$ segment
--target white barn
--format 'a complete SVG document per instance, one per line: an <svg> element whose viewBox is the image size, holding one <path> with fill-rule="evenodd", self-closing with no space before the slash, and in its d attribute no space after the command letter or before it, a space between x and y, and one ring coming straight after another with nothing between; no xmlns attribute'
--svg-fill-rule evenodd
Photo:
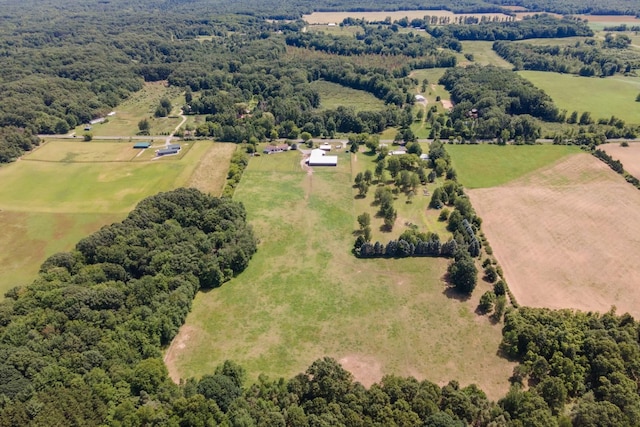
<svg viewBox="0 0 640 427"><path fill-rule="evenodd" d="M307 162L309 166L337 166L338 156L332 156L326 155L326 151L319 149L312 150L309 158Z"/></svg>

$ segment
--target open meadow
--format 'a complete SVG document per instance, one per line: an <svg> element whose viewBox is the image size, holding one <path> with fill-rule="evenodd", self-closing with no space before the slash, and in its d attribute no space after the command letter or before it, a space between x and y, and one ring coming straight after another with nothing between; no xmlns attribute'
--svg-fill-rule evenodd
<svg viewBox="0 0 640 427"><path fill-rule="evenodd" d="M182 94L182 89L174 87L168 87L165 82L147 82L141 91L134 94L115 109L116 114L107 118L107 122L92 125L90 132L94 137L107 136L133 136L139 132L138 123L145 118L149 121L151 135L169 135L182 120L177 116L184 101ZM163 97L167 97L172 103L173 109L169 117L154 118L155 111ZM79 138L85 133L85 124L82 124L74 129Z"/></svg>
<svg viewBox="0 0 640 427"><path fill-rule="evenodd" d="M636 97L640 91L640 78L634 77L615 76L606 78L584 77L549 72L533 71L520 71L519 74L550 95L560 109L566 109L570 114L573 110L581 113L587 111L591 113L591 117L595 120L602 118L609 118L613 115L631 124L640 124L640 102L635 101Z"/></svg>
<svg viewBox="0 0 640 427"><path fill-rule="evenodd" d="M442 279L448 262L444 259L424 258L363 260L351 255L358 209L352 186L354 174L372 164L364 154L358 154L358 160L350 161L350 153L338 153L339 165L334 168L315 167L310 171L302 167L300 153L296 151L252 158L234 197L245 205L248 217L260 242L259 249L244 272L219 288L198 294L185 324L167 352L165 361L174 380L211 373L223 360L232 358L247 369L252 381L262 372L271 377L290 377L303 370L315 359L325 356L335 357L364 384L369 385L388 373L426 378L441 384L455 378L463 384L476 383L494 400L506 391L513 364L496 355L501 337L500 326L474 313L485 284L481 284L472 298L466 301L449 297Z"/></svg>
<svg viewBox="0 0 640 427"><path fill-rule="evenodd" d="M317 90L320 96L320 109L335 109L340 106L354 109L356 112L361 111L375 111L384 109L384 102L366 91L353 89L336 83L320 80L311 83L310 86Z"/></svg>
<svg viewBox="0 0 640 427"><path fill-rule="evenodd" d="M25 285L32 281L42 262L53 253L71 249L77 241L105 225L123 219L139 201L147 196L189 184L219 194L225 179L213 178L216 173L226 175L233 145L198 141L182 157L164 158L154 161L132 161L132 143L114 142L85 142L73 140L49 141L20 160L0 168L0 178L4 184L0 190L0 224L4 231L0 237L0 295L16 285ZM216 162L208 160L215 152ZM220 172L210 172L211 168L218 168ZM199 165L208 170L203 172Z"/></svg>
<svg viewBox="0 0 640 427"><path fill-rule="evenodd" d="M557 162L501 185L467 191L474 207L483 220L483 229L503 270L510 288L520 304L533 307L568 308L605 312L615 305L619 313L628 312L636 317L640 315L640 272L637 261L637 254L640 248L640 192L602 162L587 153L578 153L560 158Z"/></svg>
<svg viewBox="0 0 640 427"><path fill-rule="evenodd" d="M615 159L620 161L626 171L635 177L640 179L640 144L636 142L630 142L627 147L620 146L620 143L609 143L598 146L598 149L604 150L604 151Z"/></svg>

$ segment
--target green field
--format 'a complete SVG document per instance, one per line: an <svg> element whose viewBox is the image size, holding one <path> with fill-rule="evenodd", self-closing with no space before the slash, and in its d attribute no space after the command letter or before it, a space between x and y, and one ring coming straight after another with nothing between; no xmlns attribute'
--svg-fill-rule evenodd
<svg viewBox="0 0 640 427"><path fill-rule="evenodd" d="M542 145L509 145L505 146L481 144L479 145L447 145L446 150L450 153L453 166L457 173L458 181L468 188L486 188L500 185L520 177L539 168L553 163L567 155L581 151L577 146Z"/></svg>
<svg viewBox="0 0 640 427"><path fill-rule="evenodd" d="M108 122L92 125L90 132L94 137L105 136L121 136L126 137L136 135L139 130L138 125L139 121L145 118L150 122L150 135L161 135L170 134L181 121L177 115L180 111L180 107L185 103L182 94L182 89L174 87L167 87L163 82L145 83L142 90L132 95L115 109L116 115L108 117ZM154 113L162 97L167 97L172 101L173 109L171 113L171 117L155 118ZM74 129L80 139L85 132L83 124Z"/></svg>
<svg viewBox="0 0 640 427"><path fill-rule="evenodd" d="M558 107L569 112L576 111L580 113L588 111L595 120L599 118L608 118L614 115L628 123L640 124L640 102L635 101L636 97L640 91L640 78L618 76L605 78L585 77L547 72L531 71L520 71L518 73L551 96Z"/></svg>
<svg viewBox="0 0 640 427"><path fill-rule="evenodd" d="M340 106L352 108L356 111L372 111L384 109L384 102L365 91L352 89L335 83L324 81L315 81L310 84L320 93L320 109L335 109Z"/></svg>
<svg viewBox="0 0 640 427"><path fill-rule="evenodd" d="M0 190L0 225L4 231L0 236L0 296L13 286L28 284L35 276L41 263L53 253L71 249L77 241L104 225L120 220L144 197L184 185L188 182L202 157L213 146L208 142L199 142L181 158L164 158L157 161L130 161L121 159L130 157L131 143L105 142L88 143L72 140L48 142L19 161L0 168L0 178L4 184ZM224 161L228 165L229 153Z"/></svg>
<svg viewBox="0 0 640 427"><path fill-rule="evenodd" d="M260 241L259 250L243 273L220 288L197 295L193 307L167 358L171 372L183 378L211 373L222 360L232 358L246 368L252 381L262 372L271 377L291 377L319 357L330 356L342 361L361 362L365 377L391 373L429 379L441 383L457 378L462 384L477 383L494 399L505 392L513 365L496 355L501 337L500 327L474 313L479 297L487 286L482 282L469 302L447 297L442 279L447 263L445 259L359 260L350 253L354 239L355 216L360 212L354 202L353 175L360 167L349 161L349 154L339 153L339 167L323 169L316 167L311 175L301 169L299 153L290 152L252 158L235 195L247 208L248 217ZM366 166L366 160L359 154L357 164Z"/></svg>
<svg viewBox="0 0 640 427"><path fill-rule="evenodd" d="M513 65L499 56L492 48L493 42L489 41L463 41L462 44L464 54L469 53L474 55L474 61L470 62L464 57L459 58L460 62L460 65L472 64L487 65L494 65L500 67L511 69Z"/></svg>

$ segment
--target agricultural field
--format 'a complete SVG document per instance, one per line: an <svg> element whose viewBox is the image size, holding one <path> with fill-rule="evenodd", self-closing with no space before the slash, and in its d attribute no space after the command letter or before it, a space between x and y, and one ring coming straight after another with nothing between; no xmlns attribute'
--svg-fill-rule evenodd
<svg viewBox="0 0 640 427"><path fill-rule="evenodd" d="M0 168L0 178L4 184L0 190L0 224L4 231L0 237L0 295L15 286L28 284L35 276L41 263L51 254L70 249L82 238L107 224L121 220L144 197L184 185L203 186L211 189L218 184L218 194L225 181L218 178L207 180L210 175L194 173L203 158L208 159L208 150L213 149L219 159L219 166L226 173L231 153L218 149L218 144L199 141L181 157L163 158L156 161L130 161L135 153L131 147L132 143L112 142L85 142L73 140L49 141L19 161Z"/></svg>
<svg viewBox="0 0 640 427"><path fill-rule="evenodd" d="M108 122L92 125L90 132L94 137L107 136L122 136L126 137L135 135L139 132L138 123L143 119L148 119L150 124L150 135L169 135L181 122L181 118L177 116L180 112L180 107L185 103L181 88L169 87L163 82L155 82L153 83L145 83L142 90L134 94L115 109L116 115L108 117ZM168 97L172 102L173 108L170 117L155 118L154 113L162 97ZM83 124L75 128L75 132L80 139L85 132Z"/></svg>
<svg viewBox="0 0 640 427"><path fill-rule="evenodd" d="M362 90L357 90L331 82L319 80L311 83L311 86L317 90L320 95L320 109L335 109L340 106L349 108L353 108L356 112L361 111L372 111L384 109L384 102L367 92Z"/></svg>
<svg viewBox="0 0 640 427"><path fill-rule="evenodd" d="M247 369L251 381L262 372L272 378L293 376L321 356L335 357L367 387L388 373L426 378L441 384L455 378L463 384L477 383L495 400L506 391L513 364L497 356L501 334L499 326L474 313L480 296L489 286L481 283L473 297L466 301L449 297L442 279L446 269L447 260L429 258L362 260L351 255L358 211L352 186L354 173L371 164L363 153L351 162L349 153L339 153L339 165L335 168L305 170L301 166L301 156L297 151L252 158L234 197L245 205L249 219L260 241L259 249L244 272L218 289L198 294L185 324L167 352L165 361L174 380L210 373L222 361L231 357Z"/></svg>
<svg viewBox="0 0 640 427"><path fill-rule="evenodd" d="M636 255L640 249L640 192L602 162L587 153L578 153L563 157L556 162L505 184L489 188L473 189L468 192L476 211L483 219L483 229L503 270L510 288L520 304L533 307L566 308L604 312L616 305L618 313L628 312L636 317L640 315L640 289L634 285L640 281L640 273Z"/></svg>
<svg viewBox="0 0 640 427"><path fill-rule="evenodd" d="M638 143L630 142L628 147L621 146L620 143L609 143L598 146L599 149L603 150L615 159L621 162L625 170L636 178L640 177L640 144Z"/></svg>
<svg viewBox="0 0 640 427"><path fill-rule="evenodd" d="M613 115L631 124L640 124L640 103L635 101L636 96L640 91L640 78L618 76L605 78L585 77L557 73L533 71L521 71L517 73L532 82L536 86L549 94L560 109L566 109L570 114L573 110L581 113L586 111L590 112L593 119L608 118Z"/></svg>
<svg viewBox="0 0 640 427"><path fill-rule="evenodd" d="M568 155L580 152L579 148L575 146L547 145L508 145L504 146L483 144L477 145L447 145L446 150L451 154L453 166L457 173L458 181L468 189L493 187L502 185L552 163Z"/></svg>

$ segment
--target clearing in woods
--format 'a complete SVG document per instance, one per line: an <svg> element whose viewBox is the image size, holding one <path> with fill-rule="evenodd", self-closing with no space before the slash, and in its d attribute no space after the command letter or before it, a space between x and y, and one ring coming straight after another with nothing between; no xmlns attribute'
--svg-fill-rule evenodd
<svg viewBox="0 0 640 427"><path fill-rule="evenodd" d="M42 262L53 253L70 250L81 239L104 225L123 219L141 199L161 191L165 191L187 184L201 157L212 147L212 143L197 141L182 157L164 158L157 161L130 161L137 150L130 148L134 143L98 142L87 143L77 140L49 141L17 162L0 167L0 175L3 185L0 189L0 226L4 232L0 234L0 296L14 286L29 284L35 277ZM227 169L229 156L225 155L220 161L219 168Z"/></svg>
<svg viewBox="0 0 640 427"><path fill-rule="evenodd" d="M217 365L231 357L247 369L252 381L262 373L272 377L290 377L305 370L316 358L331 356L345 363L362 383L368 385L389 373L426 378L442 385L455 378L463 384L477 383L494 399L506 393L513 364L496 355L501 338L500 325L492 325L487 318L474 314L480 296L485 290L482 283L469 301L448 298L442 279L448 260L431 258L360 260L352 256L356 211L354 207L353 171L349 153L339 152L339 165L334 168L314 167L311 175L301 168L299 151L252 157L233 198L245 204L248 218L260 241L259 249L244 272L219 288L196 296L192 310L164 359L174 380L212 373ZM367 162L360 154L357 165Z"/></svg>
<svg viewBox="0 0 640 427"><path fill-rule="evenodd" d="M636 317L640 315L640 274L636 256L640 248L640 192L602 162L587 153L579 153L561 159L555 164L498 187L470 190L469 195L477 212L483 219L483 228L503 269L510 288L520 304L533 307L569 308L605 312L615 305L619 313L628 312Z"/></svg>
<svg viewBox="0 0 640 427"><path fill-rule="evenodd" d="M149 122L151 135L169 135L182 120L178 117L180 107L185 102L182 93L182 89L174 87L168 87L166 82L146 82L141 91L134 93L126 100L115 108L116 115L107 117L107 122L91 125L90 133L95 137L104 136L134 136L139 131L138 124L141 120L146 118ZM167 97L172 103L173 109L169 117L154 118L155 111L163 97ZM84 130L86 124L82 124L74 129L80 140L82 135L88 131Z"/></svg>
<svg viewBox="0 0 640 427"><path fill-rule="evenodd" d="M336 83L319 80L311 83L310 85L317 90L320 96L320 109L335 109L340 106L349 108L353 108L356 112L361 111L371 111L382 110L385 106L384 102L366 91L353 89Z"/></svg>

